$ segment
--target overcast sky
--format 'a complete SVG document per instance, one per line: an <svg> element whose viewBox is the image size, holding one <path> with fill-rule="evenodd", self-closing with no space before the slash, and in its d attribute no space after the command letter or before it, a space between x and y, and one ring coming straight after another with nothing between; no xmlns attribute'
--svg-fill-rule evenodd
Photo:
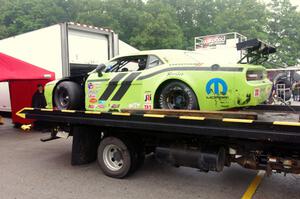
<svg viewBox="0 0 300 199"><path fill-rule="evenodd" d="M297 5L299 7L300 5L300 0L290 0L290 1L293 5ZM299 9L299 8L298 8L298 9Z"/></svg>
<svg viewBox="0 0 300 199"><path fill-rule="evenodd" d="M291 0L289 1L293 4L291 5L298 6L298 10L300 10L300 0ZM273 0L261 0L267 3Z"/></svg>

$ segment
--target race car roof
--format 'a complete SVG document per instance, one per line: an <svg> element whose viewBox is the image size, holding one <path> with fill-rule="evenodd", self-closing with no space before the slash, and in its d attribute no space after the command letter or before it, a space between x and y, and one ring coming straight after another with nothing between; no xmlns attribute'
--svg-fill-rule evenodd
<svg viewBox="0 0 300 199"><path fill-rule="evenodd" d="M120 56L113 58L116 59L120 57L131 56L151 55L155 55L159 57L160 59L166 63L171 64L191 64L202 65L223 64L229 64L224 62L220 57L216 56L212 59L212 58L202 54L198 52L185 50L169 49L161 49L159 50L155 50L141 51L134 53ZM235 63L229 63L232 65L238 65Z"/></svg>
<svg viewBox="0 0 300 199"><path fill-rule="evenodd" d="M2 53L0 53L0 81L18 80L22 80L27 79L25 80L36 79L55 79L55 73L41 68L23 61L10 56Z"/></svg>

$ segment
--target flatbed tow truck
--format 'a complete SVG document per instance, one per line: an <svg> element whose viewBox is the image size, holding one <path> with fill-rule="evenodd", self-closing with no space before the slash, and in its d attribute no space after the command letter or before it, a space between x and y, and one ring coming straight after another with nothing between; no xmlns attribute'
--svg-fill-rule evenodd
<svg viewBox="0 0 300 199"><path fill-rule="evenodd" d="M256 170L265 170L267 174L276 173L289 173L300 174L300 107L294 106L268 105L260 105L253 107L228 111L203 111L181 110L147 110L125 109L118 112L104 112L77 110L61 110L24 108L17 113L20 117L45 121L51 129L51 137L41 141L48 141L73 135L72 153L71 164L76 165L85 164L97 160L101 169L106 175L116 178L122 178L135 171L142 165L146 154L154 154L158 160L165 162L177 167L182 166L195 168L205 172L212 171L221 172L225 166L229 167L233 163L237 163L243 167ZM275 48L256 39L237 43L237 49L248 51L239 63L258 64L267 59L268 54L276 52Z"/></svg>
<svg viewBox="0 0 300 199"><path fill-rule="evenodd" d="M243 167L256 170L265 170L267 174L276 173L300 173L300 124L299 119L300 107L294 106L268 105L261 105L240 110L230 111L196 111L174 110L133 110L127 109L120 112L103 112L68 110L60 110L25 108L19 111L18 115L25 118L34 119L45 121L52 127L51 137L41 141L47 141L56 139L67 133L68 136L73 136L71 164L76 165L85 164L97 160L102 170L106 175L117 178L122 178L138 169L147 154L154 154L158 160L166 162L176 167L181 166L193 167L205 172L212 171L221 172L224 166L228 166L232 163L237 163Z"/></svg>

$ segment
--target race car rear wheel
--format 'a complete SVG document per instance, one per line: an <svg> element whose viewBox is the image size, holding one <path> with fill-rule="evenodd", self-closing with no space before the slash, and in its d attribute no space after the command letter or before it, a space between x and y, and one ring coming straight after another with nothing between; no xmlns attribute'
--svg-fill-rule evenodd
<svg viewBox="0 0 300 199"><path fill-rule="evenodd" d="M195 110L199 109L197 98L195 94L191 88L182 82L178 81L173 81L163 86L159 93L158 98L158 102L157 104L158 108L165 109L178 109Z"/></svg>
<svg viewBox="0 0 300 199"><path fill-rule="evenodd" d="M83 100L83 91L80 86L76 83L71 81L64 81L60 83L59 83L55 89L53 99L54 97L54 106L56 106L58 110L73 109L80 109L82 108Z"/></svg>

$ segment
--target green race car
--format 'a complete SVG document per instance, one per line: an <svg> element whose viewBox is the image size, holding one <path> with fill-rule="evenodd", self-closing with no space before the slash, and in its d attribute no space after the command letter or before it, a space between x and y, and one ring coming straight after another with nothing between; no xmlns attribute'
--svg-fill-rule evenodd
<svg viewBox="0 0 300 199"><path fill-rule="evenodd" d="M47 84L45 88L45 93L47 104L47 108L68 109L84 109L90 111L118 111L121 109L173 109L208 110L222 110L237 107L254 106L265 102L269 97L272 87L271 82L267 79L265 69L261 65L241 64L223 64L215 60L207 60L199 54L193 51L173 50L153 50L151 51L141 51L135 54L123 56L115 57L106 64L101 65L84 77L79 80L75 78L70 78L54 81Z"/></svg>

